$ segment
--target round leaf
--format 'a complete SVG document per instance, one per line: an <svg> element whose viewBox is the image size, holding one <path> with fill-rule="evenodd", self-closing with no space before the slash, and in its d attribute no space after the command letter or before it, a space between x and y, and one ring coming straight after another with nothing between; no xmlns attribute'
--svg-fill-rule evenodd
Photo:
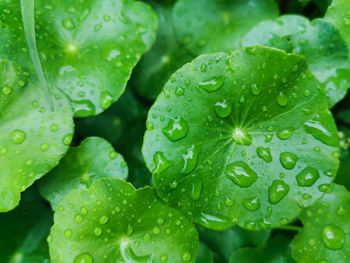
<svg viewBox="0 0 350 263"><path fill-rule="evenodd" d="M111 177L123 179L127 178L128 170L127 165L123 157L114 150L113 146L103 139L96 137L91 137L86 139L77 147L71 147L58 166L40 181L40 192L50 203L54 210L58 207L59 202L71 191L78 188L87 188L92 184L94 180L104 177Z"/></svg>
<svg viewBox="0 0 350 263"><path fill-rule="evenodd" d="M242 46L250 46L261 45L273 47L285 50L287 52L300 54L306 57L308 67L325 89L328 97L329 105L332 107L345 96L350 85L350 69L347 46L337 29L330 23L322 19L316 19L310 23L307 19L301 16L293 15L281 16L275 21L266 21L261 23L252 29L244 38L242 42Z"/></svg>
<svg viewBox="0 0 350 263"><path fill-rule="evenodd" d="M300 217L304 227L294 239L292 253L294 258L300 263L307 262L325 262L329 263L348 262L350 255L350 193L346 191L343 186L336 185L332 185L332 189L328 187L329 192L317 203L313 206L304 210Z"/></svg>
<svg viewBox="0 0 350 263"><path fill-rule="evenodd" d="M165 201L178 208L196 222L210 228L221 229L238 224L247 229L265 229L288 223L298 215L301 207L311 205L322 196L319 186L333 181L339 162L338 139L334 121L328 109L327 99L318 82L307 69L305 60L300 56L265 47L255 47L237 51L230 56L221 53L201 56L182 68L174 74L149 112L143 148L143 153L148 167L153 173L154 183L158 193ZM177 97L176 90L179 86L183 87L184 93Z"/></svg>
<svg viewBox="0 0 350 263"><path fill-rule="evenodd" d="M89 189L81 189L73 191L63 199L54 217L55 223L51 231L49 246L52 263L61 262L170 262L194 262L199 245L197 232L192 224L181 214L177 211L168 207L158 200L153 188L144 188L136 191L130 184L118 179L104 179L95 180Z"/></svg>
<svg viewBox="0 0 350 263"><path fill-rule="evenodd" d="M261 21L268 19L275 19L278 15L278 6L274 0L251 0L247 1L233 0L225 0L223 1L211 0L191 1L185 0L179 0L176 4L173 11L173 23L178 40L183 44L186 49L195 55L206 53L219 52L225 52L234 50L240 47L241 38L254 26Z"/></svg>
<svg viewBox="0 0 350 263"><path fill-rule="evenodd" d="M76 117L95 115L108 108L112 103L118 99L123 92L132 70L142 56L150 47L154 41L157 24L156 16L149 6L143 3L130 0L125 1L119 0L99 0L80 2L69 0L60 1L46 0L35 1L36 7L36 30L39 54L48 83L54 88L58 88L64 91L70 99L74 109ZM28 55L25 51L27 46L24 37L21 21L19 1L3 1L0 5L1 10L9 10L0 17L1 30L1 39L5 37L7 45L1 49L0 57L4 56L13 59L21 65L28 64Z"/></svg>
<svg viewBox="0 0 350 263"><path fill-rule="evenodd" d="M73 128L73 124L71 107L67 98L57 90L52 96L53 101L55 108L54 112L51 111L40 85L36 77L30 76L29 73L16 64L7 60L0 60L0 79L2 92L0 92L0 212L12 210L19 202L20 198L20 193L30 186L33 182L41 177L56 166L68 148L72 138Z"/></svg>
<svg viewBox="0 0 350 263"><path fill-rule="evenodd" d="M176 40L171 19L172 8L163 6L159 4L153 3L152 5L159 18L159 25L157 33L157 39L152 49L144 55L134 71L132 79L134 86L139 93L146 98L154 100L158 96L167 80L168 80L172 73L186 63L193 59L193 58L186 50L179 46Z"/></svg>

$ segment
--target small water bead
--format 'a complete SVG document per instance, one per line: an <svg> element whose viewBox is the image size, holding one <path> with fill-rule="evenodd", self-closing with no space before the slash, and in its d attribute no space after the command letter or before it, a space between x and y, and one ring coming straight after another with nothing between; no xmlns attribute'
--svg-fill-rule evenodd
<svg viewBox="0 0 350 263"><path fill-rule="evenodd" d="M72 134L68 134L64 136L63 139L63 144L66 145L70 145L71 142L73 138L73 135Z"/></svg>
<svg viewBox="0 0 350 263"><path fill-rule="evenodd" d="M177 88L176 86L175 92L174 92L177 97L178 95L178 97L184 94L185 93L185 89L183 87L179 86Z"/></svg>
<svg viewBox="0 0 350 263"><path fill-rule="evenodd" d="M197 164L197 160L199 152L198 148L194 145L191 146L191 147L187 149L187 153L182 155L184 160L184 167L182 171L183 174L188 174L194 170Z"/></svg>
<svg viewBox="0 0 350 263"><path fill-rule="evenodd" d="M83 217L81 215L77 214L74 219L76 219L74 220L78 223L81 223L83 221Z"/></svg>
<svg viewBox="0 0 350 263"><path fill-rule="evenodd" d="M116 159L117 155L118 155L117 152L113 151L112 150L109 154L109 158L112 160Z"/></svg>
<svg viewBox="0 0 350 263"><path fill-rule="evenodd" d="M226 177L236 183L238 186L243 187L248 187L252 185L257 179L258 177L257 175L245 162L241 161L235 161L237 162L230 163L225 169L225 173Z"/></svg>
<svg viewBox="0 0 350 263"><path fill-rule="evenodd" d="M231 114L232 110L232 106L227 103L226 100L221 101L223 102L216 102L215 106L215 111L216 115L220 118L225 118L229 116Z"/></svg>
<svg viewBox="0 0 350 263"><path fill-rule="evenodd" d="M276 100L277 102L280 107L284 107L287 106L288 102L288 97L282 92L281 92L277 95Z"/></svg>
<svg viewBox="0 0 350 263"><path fill-rule="evenodd" d="M202 190L202 181L200 177L198 176L194 176L192 177L191 188L191 193L190 195L192 200L196 201L200 198Z"/></svg>
<svg viewBox="0 0 350 263"><path fill-rule="evenodd" d="M312 167L307 167L296 176L296 178L298 186L305 187L309 187L313 185L317 181L320 176L318 170Z"/></svg>
<svg viewBox="0 0 350 263"><path fill-rule="evenodd" d="M73 20L69 18L65 19L62 22L62 24L65 29L70 31L74 29L75 28L75 24Z"/></svg>
<svg viewBox="0 0 350 263"><path fill-rule="evenodd" d="M94 230L94 235L97 236L101 236L103 232L103 231L100 227L96 227Z"/></svg>
<svg viewBox="0 0 350 263"><path fill-rule="evenodd" d="M64 235L68 238L70 238L72 235L72 231L70 229L66 229L68 230L65 230Z"/></svg>
<svg viewBox="0 0 350 263"><path fill-rule="evenodd" d="M20 144L24 142L22 141L24 141L26 137L26 133L23 131L18 129L13 131L10 134L10 141L15 144Z"/></svg>
<svg viewBox="0 0 350 263"><path fill-rule="evenodd" d="M249 133L241 129L237 128L235 128L233 132L232 136L235 142L239 144L248 146L252 144L252 138L249 134Z"/></svg>
<svg viewBox="0 0 350 263"><path fill-rule="evenodd" d="M255 211L259 209L260 207L260 202L258 197L253 197L251 198L243 199L242 201L244 206L249 210L251 211Z"/></svg>
<svg viewBox="0 0 350 263"><path fill-rule="evenodd" d="M252 94L255 96L256 96L260 95L261 91L261 89L256 85L258 84L252 84L251 89Z"/></svg>
<svg viewBox="0 0 350 263"><path fill-rule="evenodd" d="M284 181L280 180L274 180L269 188L269 200L271 204L275 204L279 202L287 195L289 191L289 187Z"/></svg>
<svg viewBox="0 0 350 263"><path fill-rule="evenodd" d="M277 137L282 140L286 140L290 138L294 133L294 128L290 127L291 128L284 129L277 131Z"/></svg>
<svg viewBox="0 0 350 263"><path fill-rule="evenodd" d="M50 145L46 143L42 143L40 146L40 150L43 152L48 151L50 147Z"/></svg>
<svg viewBox="0 0 350 263"><path fill-rule="evenodd" d="M165 262L164 263L168 261L168 256L166 254L162 254L160 257L161 262Z"/></svg>
<svg viewBox="0 0 350 263"><path fill-rule="evenodd" d="M187 262L191 260L191 254L189 252L185 252L184 254L183 252L182 259L186 262Z"/></svg>
<svg viewBox="0 0 350 263"><path fill-rule="evenodd" d="M75 263L93 263L93 260L91 256L87 253L82 253L84 254L81 254L75 257L74 262Z"/></svg>
<svg viewBox="0 0 350 263"><path fill-rule="evenodd" d="M288 152L284 152L280 154L280 162L283 167L288 170L292 170L295 166L298 159L298 158L295 154Z"/></svg>
<svg viewBox="0 0 350 263"><path fill-rule="evenodd" d="M169 138L170 140L174 142L179 140L185 137L187 134L189 130L189 128L185 120L181 117L178 117L174 119L170 119L167 125L167 126L162 129L163 134Z"/></svg>
<svg viewBox="0 0 350 263"><path fill-rule="evenodd" d="M110 107L113 102L113 97L109 92L105 91L101 93L100 100L100 104L103 110L104 108L104 110Z"/></svg>
<svg viewBox="0 0 350 263"><path fill-rule="evenodd" d="M213 92L219 89L223 84L225 80L224 76L218 76L220 77L215 77L207 81L205 81L199 82L199 87L202 88L208 92Z"/></svg>
<svg viewBox="0 0 350 263"><path fill-rule="evenodd" d="M12 89L8 87L6 87L2 88L2 90L3 94L7 95L11 94L12 90Z"/></svg>
<svg viewBox="0 0 350 263"><path fill-rule="evenodd" d="M155 174L159 174L161 173L168 168L168 167L173 165L173 162L171 162L167 160L162 152L156 152L154 156L153 155L153 160L155 164L155 167L152 172Z"/></svg>
<svg viewBox="0 0 350 263"><path fill-rule="evenodd" d="M99 223L103 225L104 224L108 223L109 219L109 217L105 215L104 215L99 219Z"/></svg>
<svg viewBox="0 0 350 263"><path fill-rule="evenodd" d="M58 125L56 124L52 124L50 127L51 132L56 132L58 129Z"/></svg>
<svg viewBox="0 0 350 263"><path fill-rule="evenodd" d="M270 162L272 161L272 157L270 148L266 148L262 147L259 146L257 149L257 153L260 158L261 158L266 162Z"/></svg>
<svg viewBox="0 0 350 263"><path fill-rule="evenodd" d="M225 205L228 207L232 207L234 204L234 202L230 197L226 196L225 201Z"/></svg>
<svg viewBox="0 0 350 263"><path fill-rule="evenodd" d="M326 193L330 193L332 190L332 188L330 184L322 184L318 186L318 190L321 192Z"/></svg>
<svg viewBox="0 0 350 263"><path fill-rule="evenodd" d="M337 250L342 249L345 243L346 237L346 235L344 231L339 227L335 225L328 225L322 228L322 240L325 246L329 249L333 250Z"/></svg>

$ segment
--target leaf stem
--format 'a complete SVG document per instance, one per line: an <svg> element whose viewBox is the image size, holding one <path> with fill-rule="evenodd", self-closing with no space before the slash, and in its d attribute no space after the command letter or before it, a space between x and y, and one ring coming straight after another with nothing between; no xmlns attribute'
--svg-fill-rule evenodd
<svg viewBox="0 0 350 263"><path fill-rule="evenodd" d="M41 86L44 92L48 102L50 106L51 111L54 111L54 107L52 99L48 85L43 71L38 52L36 38L35 27L34 0L21 0L21 4L22 18L24 29L26 39L30 55L37 75Z"/></svg>

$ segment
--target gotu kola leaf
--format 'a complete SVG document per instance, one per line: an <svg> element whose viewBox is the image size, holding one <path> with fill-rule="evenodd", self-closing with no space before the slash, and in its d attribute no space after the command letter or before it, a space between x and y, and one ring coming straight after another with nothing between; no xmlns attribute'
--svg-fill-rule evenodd
<svg viewBox="0 0 350 263"><path fill-rule="evenodd" d="M214 0L200 0L196 1L180 0L175 4L173 11L173 24L177 38L183 44L186 49L194 55L216 52L225 52L232 51L240 47L241 38L254 26L261 21L268 19L273 19L277 17L279 13L277 3L273 0L248 0L244 1L236 0L224 0L220 1Z"/></svg>
<svg viewBox="0 0 350 263"><path fill-rule="evenodd" d="M242 45L246 47L249 46L261 45L273 47L285 50L287 52L300 54L306 57L307 64L309 69L321 83L327 94L330 107L334 106L338 102L345 96L350 86L350 69L348 53L348 48L341 35L333 24L323 19L316 19L310 23L309 20L301 16L293 15L288 15L280 17L274 21L265 21L256 26L246 35L242 41Z"/></svg>
<svg viewBox="0 0 350 263"><path fill-rule="evenodd" d="M92 184L94 180L104 177L111 177L123 179L127 178L128 170L127 165L123 157L114 150L113 146L103 139L96 137L91 137L86 139L77 147L71 147L58 166L41 180L39 184L39 189L41 193L50 203L54 210L58 207L59 202L71 191L78 188L87 188Z"/></svg>
<svg viewBox="0 0 350 263"><path fill-rule="evenodd" d="M130 0L124 1L120 0L86 1L77 2L72 0L58 1L51 0L47 1L37 0L35 4L36 10L36 29L38 50L41 57L42 66L48 82L53 89L60 89L68 95L73 106L76 117L81 117L95 115L108 108L112 103L118 99L123 92L132 70L143 54L148 50L155 39L155 33L157 25L156 15L147 4ZM1 1L0 8L8 12L2 12L0 19L0 38L4 40L4 46L0 50L0 57L10 58L25 67L29 60L26 43L20 18L20 1Z"/></svg>
<svg viewBox="0 0 350 263"><path fill-rule="evenodd" d="M334 184L319 202L309 208L304 210L300 217L304 227L293 240L293 244L292 255L298 262L303 263L318 262L337 263L348 262L350 257L350 193L346 191L344 187Z"/></svg>
<svg viewBox="0 0 350 263"><path fill-rule="evenodd" d="M68 148L72 138L73 128L72 112L70 103L66 97L57 89L52 95L52 99L56 109L53 113L49 107L39 83L36 77L31 75L26 69L21 67L17 64L8 60L0 59L0 87L2 91L0 94L0 212L12 210L19 202L20 198L20 193L30 186L33 182L41 177L49 171L56 165Z"/></svg>
<svg viewBox="0 0 350 263"><path fill-rule="evenodd" d="M82 189L74 190L63 199L54 216L54 222L49 239L49 246L52 263L62 262L116 262L194 262L198 248L198 234L193 225L178 211L163 204L157 197L153 188L146 188L135 190L132 185L119 179L102 178L93 182L89 189ZM76 221L78 214L82 220Z"/></svg>
<svg viewBox="0 0 350 263"><path fill-rule="evenodd" d="M213 229L223 229L238 224L245 229L256 230L270 228L289 223L299 214L301 208L312 204L323 195L323 186L333 182L339 163L339 154L337 132L333 118L328 109L327 99L321 88L319 83L307 69L305 60L301 56L265 47L252 47L234 52L231 56L223 54L202 55L176 72L165 86L163 91L149 111L143 147L143 153L148 167L153 173L154 183L158 193L169 204L178 208L196 222ZM185 92L177 97L175 89L181 85Z"/></svg>

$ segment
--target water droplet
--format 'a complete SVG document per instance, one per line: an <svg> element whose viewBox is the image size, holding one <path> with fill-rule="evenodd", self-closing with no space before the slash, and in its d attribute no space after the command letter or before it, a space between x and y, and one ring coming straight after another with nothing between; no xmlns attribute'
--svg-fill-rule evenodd
<svg viewBox="0 0 350 263"><path fill-rule="evenodd" d="M70 145L71 142L73 138L73 135L72 134L68 134L64 136L63 139L63 144L66 145Z"/></svg>
<svg viewBox="0 0 350 263"><path fill-rule="evenodd" d="M256 96L260 95L261 91L261 89L255 84L254 83L251 87L251 91L254 96Z"/></svg>
<svg viewBox="0 0 350 263"><path fill-rule="evenodd" d="M177 117L179 118L171 119L170 119L167 126L162 129L163 134L167 136L171 141L177 141L185 137L187 134L189 130L189 128L186 122L182 117Z"/></svg>
<svg viewBox="0 0 350 263"><path fill-rule="evenodd" d="M322 228L322 240L326 247L332 250L338 250L342 248L343 248L345 242L346 236L346 235L343 230L339 227L335 225L328 225Z"/></svg>
<svg viewBox="0 0 350 263"><path fill-rule="evenodd" d="M109 217L105 215L104 215L99 219L99 223L101 224L105 224L109 221Z"/></svg>
<svg viewBox="0 0 350 263"><path fill-rule="evenodd" d="M198 176L192 176L191 187L191 199L195 201L197 201L200 197L202 189L202 181L200 177Z"/></svg>
<svg viewBox="0 0 350 263"><path fill-rule="evenodd" d="M83 221L83 217L81 215L77 214L74 219L76 219L74 220L78 223L81 223Z"/></svg>
<svg viewBox="0 0 350 263"><path fill-rule="evenodd" d="M24 139L25 141L26 136L25 132L21 130L15 130L11 132L10 136L10 140L12 143L19 144L23 143Z"/></svg>
<svg viewBox="0 0 350 263"><path fill-rule="evenodd" d="M199 83L199 87L200 87L209 92L212 92L218 90L223 84L225 80L226 79L222 76L218 77L215 77L207 81L204 81Z"/></svg>
<svg viewBox="0 0 350 263"><path fill-rule="evenodd" d="M260 158L261 158L266 162L271 162L272 160L272 158L270 148L268 148L258 147L257 149L257 153Z"/></svg>
<svg viewBox="0 0 350 263"><path fill-rule="evenodd" d="M248 187L252 185L257 179L257 175L245 162L241 161L237 161L232 163L231 163L226 167L225 171L226 177L233 181L234 182L239 186L244 187Z"/></svg>
<svg viewBox="0 0 350 263"><path fill-rule="evenodd" d="M230 197L226 196L225 201L225 205L228 207L232 207L234 204L234 202Z"/></svg>
<svg viewBox="0 0 350 263"><path fill-rule="evenodd" d="M253 197L251 198L243 199L242 201L244 206L249 210L251 211L255 211L259 209L260 207L260 202L258 197Z"/></svg>
<svg viewBox="0 0 350 263"><path fill-rule="evenodd" d="M274 180L269 188L269 200L271 204L275 204L279 202L287 195L289 191L289 187L284 181L280 180Z"/></svg>
<svg viewBox="0 0 350 263"><path fill-rule="evenodd" d="M184 254L183 252L182 259L186 262L190 261L191 257L191 254L189 252L185 252Z"/></svg>
<svg viewBox="0 0 350 263"><path fill-rule="evenodd" d="M100 104L103 110L104 108L104 110L110 107L113 102L113 98L111 94L109 92L105 91L101 93L100 100Z"/></svg>
<svg viewBox="0 0 350 263"><path fill-rule="evenodd" d="M153 155L153 160L155 164L155 168L153 169L153 173L155 174L159 174L163 172L165 170L170 166L173 165L173 162L167 160L162 152L156 152L154 156Z"/></svg>
<svg viewBox="0 0 350 263"><path fill-rule="evenodd" d="M232 136L235 142L242 145L246 145L248 146L252 144L252 139L250 135L245 131L241 129L237 128L235 130L234 128L233 134Z"/></svg>
<svg viewBox="0 0 350 263"><path fill-rule="evenodd" d="M81 254L75 257L74 262L75 263L93 263L93 260L91 256L87 253L82 253L84 254Z"/></svg>
<svg viewBox="0 0 350 263"><path fill-rule="evenodd" d="M40 146L40 150L43 152L47 151L48 149L49 151L50 145L46 143L42 143Z"/></svg>
<svg viewBox="0 0 350 263"><path fill-rule="evenodd" d="M187 153L185 154L183 154L184 163L184 167L182 171L183 174L188 174L193 171L197 164L197 159L199 151L197 147L194 146L196 145L192 145L191 147L187 149Z"/></svg>
<svg viewBox="0 0 350 263"><path fill-rule="evenodd" d="M168 256L166 254L162 254L160 258L161 262L167 262L168 260Z"/></svg>
<svg viewBox="0 0 350 263"><path fill-rule="evenodd" d="M305 123L304 125L307 133L311 134L314 138L318 140L327 145L333 146L337 146L338 144L337 136L331 133L330 129L332 129L332 124L323 124L323 121L327 121L328 120L327 116L323 116L317 115L317 116Z"/></svg>
<svg viewBox="0 0 350 263"><path fill-rule="evenodd" d="M68 238L70 238L72 235L72 231L70 229L66 229L68 230L65 230L64 235Z"/></svg>
<svg viewBox="0 0 350 263"><path fill-rule="evenodd" d="M317 180L320 177L319 174L318 170L312 167L307 167L296 176L296 181L297 179L298 186L305 187L309 187L313 185Z"/></svg>
<svg viewBox="0 0 350 263"><path fill-rule="evenodd" d="M94 230L94 235L96 236L100 236L101 235L103 231L100 227L96 227Z"/></svg>
<svg viewBox="0 0 350 263"><path fill-rule="evenodd" d="M292 127L289 128L280 130L277 132L277 137L282 140L286 140L290 138L294 133L294 128L290 128Z"/></svg>
<svg viewBox="0 0 350 263"><path fill-rule="evenodd" d="M296 155L292 153L288 152L284 152L280 154L280 160L281 164L285 169L292 170L295 166L298 159Z"/></svg>
<svg viewBox="0 0 350 263"><path fill-rule="evenodd" d="M231 114L232 110L232 106L227 103L225 99L223 102L216 102L215 106L215 111L216 115L220 118L225 118L229 116Z"/></svg>
<svg viewBox="0 0 350 263"><path fill-rule="evenodd" d="M281 92L277 95L276 100L279 106L283 107L287 106L288 102L288 97L286 95L285 96L283 92Z"/></svg>
<svg viewBox="0 0 350 263"><path fill-rule="evenodd" d="M74 29L75 28L75 24L73 20L69 18L65 19L62 22L63 27L68 30L70 31Z"/></svg>

